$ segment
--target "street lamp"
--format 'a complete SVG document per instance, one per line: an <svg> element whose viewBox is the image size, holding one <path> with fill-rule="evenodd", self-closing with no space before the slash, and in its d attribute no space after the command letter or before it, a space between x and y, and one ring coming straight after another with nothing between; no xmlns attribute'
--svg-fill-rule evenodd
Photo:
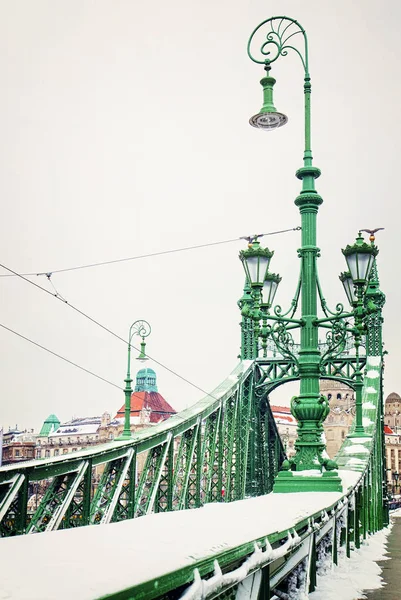
<svg viewBox="0 0 401 600"><path fill-rule="evenodd" d="M348 437L358 437L366 435L363 427L362 410L362 392L363 384L359 350L362 336L365 332L365 318L368 311L368 307L365 298L366 287L368 283L371 271L374 263L374 258L378 255L378 250L374 244L375 236L371 235L371 244L365 243L360 231L353 246L348 245L342 252L345 257L349 271L341 274L339 279L342 281L346 294L348 300L353 307L354 323L353 333L356 352L355 386L355 401L356 413L354 433Z"/></svg>
<svg viewBox="0 0 401 600"><path fill-rule="evenodd" d="M346 296L348 301L351 306L355 306L357 302L355 291L354 283L350 272L347 271L340 274L339 278L343 285Z"/></svg>
<svg viewBox="0 0 401 600"><path fill-rule="evenodd" d="M240 251L240 260L242 261L247 279L252 288L262 289L267 274L270 261L274 253L267 248L262 248L256 236L254 240L248 244L248 249Z"/></svg>
<svg viewBox="0 0 401 600"><path fill-rule="evenodd" d="M146 320L137 320L130 326L128 340L128 357L127 372L125 380L125 386L124 390L125 398L125 409L124 428L122 434L115 440L122 441L132 438L130 425L131 403L131 398L133 390L131 386L132 382L130 371L131 365L131 341L133 336L136 335L141 336L140 353L136 360L144 361L148 360L146 353L146 345L145 338L149 336L151 332L151 326Z"/></svg>
<svg viewBox="0 0 401 600"><path fill-rule="evenodd" d="M266 339L270 338L282 355L294 363L300 380L300 394L291 400L291 412L298 422L298 437L295 443L295 456L284 462L274 484L274 492L315 491L342 491L342 485L335 462L326 457L323 436L323 423L330 410L328 399L320 393L320 378L325 362L339 355L346 345L347 335L355 334L355 345L359 344L367 312L364 300L364 292L377 251L375 247L367 245L360 234L355 245L344 250L348 265L349 273L342 274L341 279L352 307L352 312L345 312L340 303L334 311L330 311L323 296L317 273L317 259L319 252L317 245L317 212L324 199L316 192L315 181L322 172L312 164L311 129L311 79L309 71L308 39L305 30L296 20L283 16L268 18L255 28L250 37L247 48L249 59L263 66L266 74L261 81L263 89L263 106L259 113L249 120L253 127L269 131L287 124L287 117L276 110L273 100L273 88L276 81L270 74L273 63L293 51L300 58L304 72L304 142L303 165L295 174L302 183L302 189L295 201L301 216L301 248L297 251L301 261L299 282L289 310L285 312L275 306L271 314L265 307L271 307L280 278L268 272L269 261L273 253L266 248L264 252L256 238L250 241L248 249L240 253L248 281L260 304L252 308L248 302L241 305L243 316L251 315L256 322L254 333L263 340L262 347L266 345ZM327 330L325 349L319 347L319 327ZM300 338L299 351L295 353L292 332L298 328ZM362 375L357 358L356 388L361 385ZM301 319L294 318L300 299ZM324 313L324 318L318 318L318 300ZM263 323L262 329L258 324L261 319ZM354 327L349 323L354 318Z"/></svg>

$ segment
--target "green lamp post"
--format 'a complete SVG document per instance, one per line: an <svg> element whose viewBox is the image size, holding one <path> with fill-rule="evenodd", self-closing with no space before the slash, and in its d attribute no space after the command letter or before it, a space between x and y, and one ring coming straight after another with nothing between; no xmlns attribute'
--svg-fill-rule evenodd
<svg viewBox="0 0 401 600"><path fill-rule="evenodd" d="M350 312L345 311L342 304L338 304L335 311L330 310L323 296L318 277L317 214L323 200L316 190L315 181L321 174L319 169L312 164L311 129L311 83L308 60L308 42L306 32L296 20L283 16L268 18L254 29L248 42L248 55L252 61L263 66L266 74L260 82L263 88L263 105L259 113L250 119L251 126L267 131L283 126L288 120L284 114L277 111L273 99L273 89L276 81L270 74L272 64L292 51L300 58L304 73L304 142L303 165L295 174L302 183L302 188L295 202L301 217L301 248L297 251L301 261L300 276L295 295L287 312L276 306L271 310L280 277L267 271L273 254L270 250L261 248L257 236L249 239L248 249L240 253L248 284L253 292L255 303L241 302L242 316L252 319L256 353L256 359L260 348L256 340L262 339L261 348L265 358L268 343L274 347L280 355L291 362L300 382L299 395L291 399L291 411L298 423L298 436L295 445L295 456L284 462L276 478L274 492L339 491L343 488L336 463L326 455L322 424L330 411L328 399L320 393L320 379L328 362L340 356L353 336L355 349L355 370L353 383L356 393L356 418L353 436L365 435L362 419L362 373L359 352L367 322L373 323L366 336L366 343L376 357L382 354L381 338L378 332L384 299L380 297L375 260L378 250L373 244L375 230L369 230L371 245L367 244L360 233L354 245L343 250L349 270L339 275L352 308ZM319 344L319 328L326 330L326 344ZM293 330L298 330L300 343L296 345L292 334ZM300 301L301 319L294 318ZM318 318L318 301L325 317ZM374 281L369 277L372 270Z"/></svg>
<svg viewBox="0 0 401 600"><path fill-rule="evenodd" d="M260 81L263 88L264 102L260 113L250 119L250 125L268 131L284 125L288 117L276 111L273 100L273 88L275 81L270 75L271 66L281 56L286 56L290 49L295 50L301 61L304 71L304 125L305 139L303 161L303 166L295 174L302 182L302 189L295 202L301 214L302 243L299 253L301 264L300 292L301 298L300 344L298 360L300 386L300 394L292 399L291 410L298 423L298 438L295 444L296 453L291 462L286 460L276 479L274 491L279 492L302 491L341 491L341 480L335 470L336 464L324 457L323 422L329 411L328 399L321 395L319 386L320 372L320 352L318 342L317 311L318 289L316 260L319 252L316 242L316 219L319 207L323 201L315 188L315 181L320 175L320 170L312 164L311 135L311 81L308 62L308 43L305 30L296 20L286 17L272 17L262 22L252 33L248 43L248 55L255 63L263 65L267 75ZM256 57L253 49L262 33L262 28L268 31ZM297 35L302 41L302 51L293 46L293 39Z"/></svg>
<svg viewBox="0 0 401 600"><path fill-rule="evenodd" d="M148 360L146 353L146 345L145 338L149 336L151 332L151 326L146 320L137 320L130 326L128 340L128 357L127 372L125 380L125 386L124 390L125 400L125 409L124 428L122 434L115 440L120 441L125 441L131 439L132 437L130 426L131 402L131 397L133 392L131 384L132 384L131 372L131 341L133 336L136 335L141 336L140 353L136 360L144 361Z"/></svg>
<svg viewBox="0 0 401 600"><path fill-rule="evenodd" d="M354 309L354 327L353 332L355 343L356 355L355 386L355 399L356 415L354 432L348 437L361 437L365 436L362 417L362 389L363 385L361 368L359 356L359 350L361 343L361 338L365 331L365 324L364 322L367 310L364 297L375 257L379 250L374 246L373 241L370 245L364 242L360 231L353 246L348 245L342 252L345 257L349 271L341 274L340 279L343 284L347 297Z"/></svg>

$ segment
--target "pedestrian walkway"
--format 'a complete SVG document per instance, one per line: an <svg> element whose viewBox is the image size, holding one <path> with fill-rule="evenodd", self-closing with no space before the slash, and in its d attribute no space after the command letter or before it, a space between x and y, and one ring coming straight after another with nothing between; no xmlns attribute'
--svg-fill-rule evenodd
<svg viewBox="0 0 401 600"><path fill-rule="evenodd" d="M382 569L383 587L376 590L368 591L363 592L368 600L400 600L401 596L401 514L398 512L397 516L392 517L393 527L389 535L387 544L389 560L381 561L377 563Z"/></svg>

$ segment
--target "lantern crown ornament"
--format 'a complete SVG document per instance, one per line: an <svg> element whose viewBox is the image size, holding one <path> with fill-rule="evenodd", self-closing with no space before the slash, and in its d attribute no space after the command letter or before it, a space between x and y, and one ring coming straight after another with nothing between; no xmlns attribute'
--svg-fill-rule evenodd
<svg viewBox="0 0 401 600"><path fill-rule="evenodd" d="M247 279L251 286L254 287L262 288L268 274L268 268L272 257L274 253L267 248L262 248L257 239L248 244L248 249L240 251L239 256L244 268Z"/></svg>
<svg viewBox="0 0 401 600"><path fill-rule="evenodd" d="M350 274L355 285L363 285L367 282L375 257L378 253L378 248L373 243L369 244L366 243L363 238L361 232L359 232L355 242L352 246L348 245L342 252L345 257Z"/></svg>

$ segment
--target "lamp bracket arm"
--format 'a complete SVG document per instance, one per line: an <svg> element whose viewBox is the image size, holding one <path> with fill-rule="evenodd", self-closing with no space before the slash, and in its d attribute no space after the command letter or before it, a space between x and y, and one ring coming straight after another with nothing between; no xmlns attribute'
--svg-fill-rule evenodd
<svg viewBox="0 0 401 600"><path fill-rule="evenodd" d="M306 32L299 22L289 17L283 16L275 16L265 20L254 29L248 41L247 50L249 58L256 63L268 66L275 61L281 56L287 56L289 50L293 50L299 57L303 66L305 75L305 79L310 80L308 61L308 42ZM252 47L256 34L263 28L267 30L265 40L259 48L256 57L252 51ZM302 51L288 41L299 34L303 36L304 46Z"/></svg>
<svg viewBox="0 0 401 600"><path fill-rule="evenodd" d="M301 269L294 297L291 302L290 308L284 313L282 313L282 309L280 305L276 305L274 308L274 313L278 318L282 318L286 317L290 315L289 319L292 319L297 310L299 299L302 282L302 271Z"/></svg>
<svg viewBox="0 0 401 600"><path fill-rule="evenodd" d="M290 323L298 325L296 326L301 326L304 322L300 319L295 319L283 317L281 316L267 315L263 317L267 320L283 323Z"/></svg>
<svg viewBox="0 0 401 600"><path fill-rule="evenodd" d="M140 337L145 338L149 336L151 332L151 326L146 320L140 319L132 323L129 330L129 344L131 344L132 337L135 335L139 335Z"/></svg>
<svg viewBox="0 0 401 600"><path fill-rule="evenodd" d="M317 288L320 301L321 307L326 317L330 315L337 317L338 315L342 315L344 311L344 305L341 303L337 303L335 308L335 312L328 307L326 299L324 298L319 278L317 274L316 280Z"/></svg>
<svg viewBox="0 0 401 600"><path fill-rule="evenodd" d="M333 323L337 321L340 321L345 319L350 318L355 316L353 312L347 313L343 312L326 318L318 319L314 320L313 323L314 325L319 326L322 324L327 323Z"/></svg>

